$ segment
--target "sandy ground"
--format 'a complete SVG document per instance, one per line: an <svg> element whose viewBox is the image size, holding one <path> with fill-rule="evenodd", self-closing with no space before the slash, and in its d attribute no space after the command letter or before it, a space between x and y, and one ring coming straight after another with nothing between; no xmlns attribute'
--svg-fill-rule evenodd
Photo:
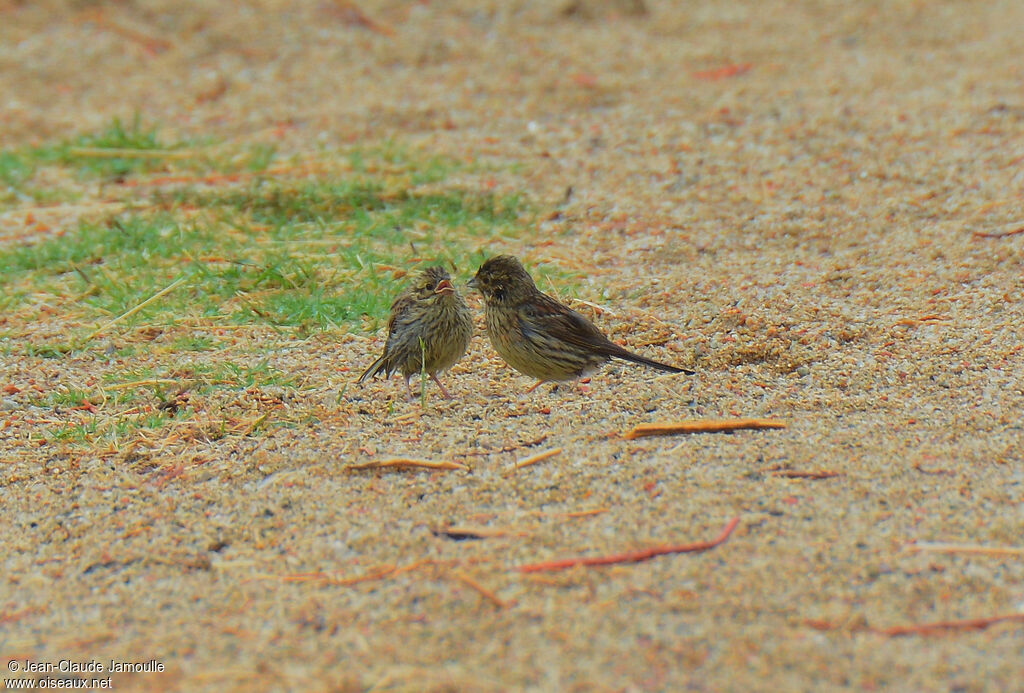
<svg viewBox="0 0 1024 693"><path fill-rule="evenodd" d="M298 422L257 437L205 438L113 457L42 445L16 411L0 436L0 655L19 661L159 661L165 673L114 674L118 690L810 690L1024 691L1024 621L897 636L886 628L1024 613L1022 367L1024 356L1024 234L995 237L1024 225L1024 2L435 2L73 3L54 20L47 4L0 2L0 143L7 148L98 128L135 110L175 134L275 144L286 154L391 140L433 152L492 163L497 191L526 191L542 219L496 249L590 274L580 295L604 309L590 314L613 335L654 357L694 366L697 376L666 378L630 365L607 368L581 393L567 387L519 397L530 381L502 366L481 334L448 379L456 400L420 407L400 400L398 381L339 391L380 349L380 336L328 333L277 343L271 364L303 375L304 389L277 394L277 409ZM537 561L710 539L734 516L741 524L726 544L704 553L663 556L643 563L525 575L515 567ZM625 441L620 433L643 421L769 416L787 422L785 430ZM0 383L80 383L111 366L98 349L62 361L0 357ZM344 466L397 456L460 461L471 471L348 471ZM924 541L1017 548L1018 553L913 551ZM235 353L258 358L267 336L254 329ZM511 474L515 461L556 446L562 453ZM456 541L438 530L451 526L474 529L485 538ZM779 475L784 470L837 472L819 480Z"/></svg>

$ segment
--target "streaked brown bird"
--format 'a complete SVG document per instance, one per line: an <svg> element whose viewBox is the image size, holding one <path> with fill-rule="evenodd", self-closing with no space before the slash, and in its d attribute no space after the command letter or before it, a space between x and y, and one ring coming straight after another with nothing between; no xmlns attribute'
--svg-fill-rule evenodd
<svg viewBox="0 0 1024 693"><path fill-rule="evenodd" d="M456 290L447 271L438 265L423 270L392 304L388 325L388 334L383 353L357 380L361 383L379 373L389 377L396 371L402 372L410 399L414 398L409 383L411 375L425 371L433 380L447 399L452 397L438 378L438 373L452 367L465 353L473 332L472 316L463 298Z"/></svg>
<svg viewBox="0 0 1024 693"><path fill-rule="evenodd" d="M492 345L501 357L513 368L539 380L529 391L548 381L566 381L580 378L592 372L614 357L668 372L694 374L690 371L659 362L629 351L611 341L585 317L540 291L519 260L510 255L499 255L486 260L469 284L483 294L486 305L486 328Z"/></svg>

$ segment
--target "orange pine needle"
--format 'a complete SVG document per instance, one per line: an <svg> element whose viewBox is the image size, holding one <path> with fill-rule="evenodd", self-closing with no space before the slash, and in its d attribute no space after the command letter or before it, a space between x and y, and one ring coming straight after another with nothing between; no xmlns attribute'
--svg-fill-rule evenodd
<svg viewBox="0 0 1024 693"><path fill-rule="evenodd" d="M695 71L693 75L695 79L707 81L716 81L741 75L751 70L753 66L749 63L729 65L709 70Z"/></svg>
<svg viewBox="0 0 1024 693"><path fill-rule="evenodd" d="M646 436L725 432L746 429L781 429L787 426L784 422L773 419L743 418L742 419L706 420L698 420L645 424L639 424L624 435L625 439L634 439Z"/></svg>
<svg viewBox="0 0 1024 693"><path fill-rule="evenodd" d="M291 574L285 575L270 575L260 576L254 579L271 580L278 580L284 582L305 582L316 581L331 585L347 586L398 575L418 569L422 566L435 563L433 559L422 559L401 567L389 564L376 567L364 574L351 577L339 577L335 574L320 572Z"/></svg>
<svg viewBox="0 0 1024 693"><path fill-rule="evenodd" d="M515 471L535 464L559 454L562 452L562 448L553 448L521 460L511 467L509 471Z"/></svg>
<svg viewBox="0 0 1024 693"><path fill-rule="evenodd" d="M575 511L562 514L565 518L571 518L586 517L605 513L610 511L608 508L597 508L592 510Z"/></svg>
<svg viewBox="0 0 1024 693"><path fill-rule="evenodd" d="M1009 231L992 233L990 232L973 232L974 237L983 238L998 239L1024 233L1024 226Z"/></svg>
<svg viewBox="0 0 1024 693"><path fill-rule="evenodd" d="M966 545L942 543L917 543L908 545L904 550L912 552L928 552L952 554L959 553L982 555L1007 556L1019 556L1024 557L1024 547L992 547L976 545Z"/></svg>
<svg viewBox="0 0 1024 693"><path fill-rule="evenodd" d="M942 621L919 624L912 624L904 626L896 626L882 629L872 628L873 632L884 635L893 636L918 635L932 635L948 631L965 630L981 630L1001 622L1014 621L1024 622L1024 613L1014 613L996 616L950 621Z"/></svg>
<svg viewBox="0 0 1024 693"><path fill-rule="evenodd" d="M788 470L774 470L770 472L773 476L798 479L802 478L814 480L828 479L843 475L839 472L827 471L810 471Z"/></svg>
<svg viewBox="0 0 1024 693"><path fill-rule="evenodd" d="M440 470L461 470L468 471L470 467L451 461L437 461L421 460L406 458L396 458L387 460L377 460L364 463L346 466L347 470L363 470L367 469L392 467L397 468L418 468Z"/></svg>
<svg viewBox="0 0 1024 693"><path fill-rule="evenodd" d="M572 558L524 565L517 568L518 572L527 573L561 570L577 566L594 566L624 563L633 563L645 561L654 557L668 554L705 551L724 543L739 524L739 517L732 519L718 536L710 541L698 542L686 544L665 545L641 550L605 556L585 557Z"/></svg>
<svg viewBox="0 0 1024 693"><path fill-rule="evenodd" d="M509 607L511 604L502 599L494 592L469 576L462 573L452 573L453 577L465 584L480 594L498 607L503 609Z"/></svg>

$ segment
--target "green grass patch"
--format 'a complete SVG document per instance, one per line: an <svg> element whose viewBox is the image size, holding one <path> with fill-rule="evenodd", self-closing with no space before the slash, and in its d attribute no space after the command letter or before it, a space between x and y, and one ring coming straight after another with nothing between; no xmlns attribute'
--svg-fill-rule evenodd
<svg viewBox="0 0 1024 693"><path fill-rule="evenodd" d="M138 431L159 429L172 420L184 418L189 412L182 408L178 413L159 411L149 412L112 419L103 419L96 415L81 423L69 423L56 426L48 431L47 436L53 442L68 443L74 445L94 445L104 441L115 444L131 439Z"/></svg>
<svg viewBox="0 0 1024 693"><path fill-rule="evenodd" d="M116 117L108 126L96 132L84 134L57 142L0 152L0 180L13 188L24 189L38 169L47 166L57 166L69 169L79 178L123 178L133 174L165 170L172 159L183 149L201 143L185 141L169 141L159 138L157 128L144 126L137 115L132 121L126 123Z"/></svg>
<svg viewBox="0 0 1024 693"><path fill-rule="evenodd" d="M0 151L0 209L10 204L23 203L34 203L42 201L56 201L62 197L61 192L33 187L31 183L36 174L38 166L31 152L17 151ZM70 197L70 192L65 195Z"/></svg>
<svg viewBox="0 0 1024 693"><path fill-rule="evenodd" d="M103 375L104 384L91 391L62 387L32 401L35 406L51 408L56 412L90 403L102 408L84 420L57 424L48 429L47 435L51 441L79 445L106 443L116 445L131 439L140 431L160 429L169 422L194 420L198 412L187 400L178 401L178 395L186 392L189 398L203 398L217 392L276 386L296 388L296 377L270 366L266 359L249 365L227 362L197 363L179 367L137 368ZM237 421L251 414L232 405L231 418ZM125 406L144 410L117 414ZM263 428L254 425L248 434ZM234 427L231 433L239 434ZM209 419L204 413L200 418ZM225 431L216 434L222 437Z"/></svg>
<svg viewBox="0 0 1024 693"><path fill-rule="evenodd" d="M73 368L95 367L99 382L83 390L84 377L36 397L31 403L54 411L45 435L63 445L118 445L136 439L152 440L172 430L181 437L243 435L303 421L277 411L254 413L248 389L263 390L272 398L299 387L302 375L275 369L265 357L277 345L319 330L376 330L386 321L389 307L412 273L429 264L443 264L463 286L486 257L521 239L533 212L518 196L500 196L451 182L456 173L471 181L480 171L473 164L419 153L394 143L282 163L272 146L169 140L135 120L54 144L0 153L0 206L80 197L93 187L78 183L99 180L126 184L104 185L105 199L119 196L129 211L84 220L72 226L41 230L27 242L0 247L0 356L62 360L87 350L93 358L77 361ZM538 279L561 275L555 266L542 266ZM227 345L235 362L215 355ZM135 176L146 176L145 185L130 185Z"/></svg>
<svg viewBox="0 0 1024 693"><path fill-rule="evenodd" d="M407 176L410 185L420 185L440 182L448 178L453 172L468 168L463 164L447 157L424 155L413 151L393 141L388 141L372 149L357 148L348 153L349 164L357 175L368 175L378 173L382 165Z"/></svg>
<svg viewBox="0 0 1024 693"><path fill-rule="evenodd" d="M169 139L162 136L156 126L146 125L137 114L130 122L116 118L98 131L36 146L0 151L0 204L23 202L64 202L78 199L81 193L72 186L65 188L55 187L51 179L45 184L36 182L37 174L43 168L58 168L71 174L71 180L85 181L99 179L122 182L133 177L158 173L207 175L263 172L279 159L276 147L268 143L224 144L207 138ZM409 185L416 186L444 181L455 170L468 168L461 163L441 156L425 156L393 142L388 142L372 149L355 149L347 154L349 164L357 176L379 176L383 173L401 172Z"/></svg>
<svg viewBox="0 0 1024 693"><path fill-rule="evenodd" d="M34 175L35 169L28 157L15 152L3 151L0 155L0 183L11 188L20 188Z"/></svg>
<svg viewBox="0 0 1024 693"><path fill-rule="evenodd" d="M44 147L37 150L36 155L43 163L56 163L76 169L80 175L110 178L122 178L133 174L164 170L167 164L164 155L187 146L186 142L167 142L160 139L155 128L143 127L140 117L136 115L132 122L127 124L116 118L107 128L97 133L83 135L51 147Z"/></svg>
<svg viewBox="0 0 1024 693"><path fill-rule="evenodd" d="M182 284L118 323L119 327L145 322L172 326L184 319L204 318L214 322L267 324L306 330L351 326L369 318L368 327L373 329L384 317L402 282L402 271L438 262L456 270L452 273L466 280L486 255L492 240L518 235L525 208L519 199L456 189L417 190L412 184L416 172L398 169L378 178L358 174L350 179L286 181L255 180L243 187L225 190L183 189L164 196L152 209L113 217L99 223L84 222L63 237L0 251L0 295L6 296L7 310L17 310L34 301L58 303L72 317L103 324L137 307L182 277ZM437 176L443 164L430 159L429 177ZM88 333L84 328L70 343Z"/></svg>
<svg viewBox="0 0 1024 693"><path fill-rule="evenodd" d="M196 381L203 386L227 385L236 389L246 389L254 387L262 388L270 386L295 387L296 377L270 366L266 359L254 365L243 365L232 362L198 363L176 369L171 373L170 377ZM200 387L199 392L205 391Z"/></svg>
<svg viewBox="0 0 1024 693"><path fill-rule="evenodd" d="M71 180L85 181L99 179L121 181L135 176L158 173L215 173L260 172L269 167L276 157L275 146L259 143L235 146L226 146L208 139L170 140L160 136L158 128L144 125L137 114L130 122L116 118L99 131L37 146L0 151L0 204L23 202L39 203L72 201L80 198L80 192L72 186L55 188L51 179L45 185L36 181L38 171L47 168L57 168L71 174Z"/></svg>
<svg viewBox="0 0 1024 693"><path fill-rule="evenodd" d="M217 348L218 341L206 334L188 332L177 336L172 342L170 346L173 351L178 352L203 352L212 350Z"/></svg>
<svg viewBox="0 0 1024 693"><path fill-rule="evenodd" d="M283 386L293 388L296 384L296 377L273 367L264 359L253 365L238 364L232 361L191 363L176 367L146 367L105 373L100 390L128 383L147 383L140 388L152 391L162 399L166 399L166 395L184 386L188 391L203 394L214 388L224 388L243 390L253 387ZM134 388L120 392L137 392L139 388Z"/></svg>
<svg viewBox="0 0 1024 693"><path fill-rule="evenodd" d="M46 407L75 407L80 406L90 401L90 392L75 388L58 388L50 391L45 395L41 397L32 403L37 406Z"/></svg>

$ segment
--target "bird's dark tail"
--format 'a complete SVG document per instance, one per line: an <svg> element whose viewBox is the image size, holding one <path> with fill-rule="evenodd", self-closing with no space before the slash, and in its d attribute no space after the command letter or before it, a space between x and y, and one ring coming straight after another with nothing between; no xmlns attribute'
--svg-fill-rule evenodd
<svg viewBox="0 0 1024 693"><path fill-rule="evenodd" d="M386 355L382 355L367 368L357 380L358 383L362 383L371 378L379 373L384 372L386 377L389 373L389 369Z"/></svg>
<svg viewBox="0 0 1024 693"><path fill-rule="evenodd" d="M609 354L610 356L650 367L662 371L670 373L683 373L689 375L694 375L695 371L682 368L662 363L634 353L620 347Z"/></svg>

